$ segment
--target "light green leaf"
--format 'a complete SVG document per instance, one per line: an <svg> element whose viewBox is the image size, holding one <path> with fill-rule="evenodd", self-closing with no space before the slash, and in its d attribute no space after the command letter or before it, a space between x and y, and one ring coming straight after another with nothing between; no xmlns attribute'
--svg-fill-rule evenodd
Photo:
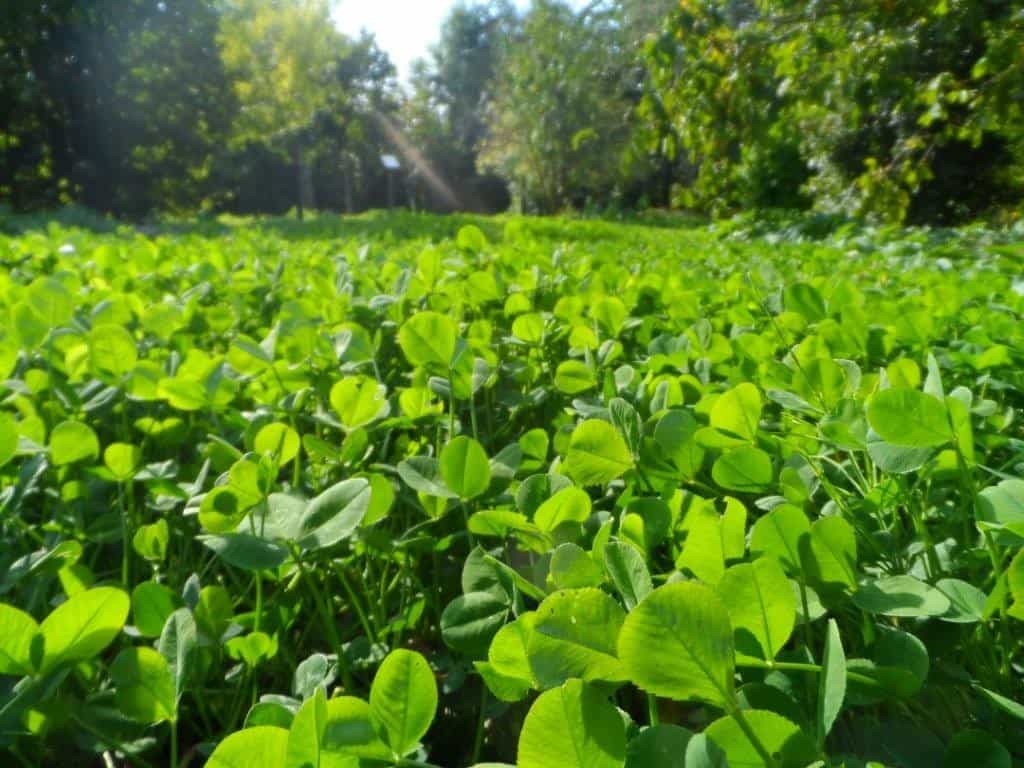
<svg viewBox="0 0 1024 768"><path fill-rule="evenodd" d="M681 764L680 757L686 754L688 745L694 734L690 731L679 726L668 724L660 724L646 728L628 743L626 762L626 768L678 768Z"/></svg>
<svg viewBox="0 0 1024 768"><path fill-rule="evenodd" d="M327 699L322 687L317 687L311 697L305 701L295 716L290 727L285 760L285 768L322 768L326 765L322 755L322 745L327 724Z"/></svg>
<svg viewBox="0 0 1024 768"><path fill-rule="evenodd" d="M741 446L727 451L718 458L712 467L712 479L722 488L743 493L761 493L769 488L773 479L773 471L771 457L760 449L753 446Z"/></svg>
<svg viewBox="0 0 1024 768"><path fill-rule="evenodd" d="M975 586L961 580L948 578L937 581L935 587L945 595L950 601L950 609L938 618L944 621L955 623L976 623L983 620L985 605L987 598L986 594Z"/></svg>
<svg viewBox="0 0 1024 768"><path fill-rule="evenodd" d="M456 498L456 494L451 491L444 482L441 475L440 463L434 457L426 456L414 456L399 463L397 467L398 474L405 483L415 491L439 498Z"/></svg>
<svg viewBox="0 0 1024 768"><path fill-rule="evenodd" d="M791 576L801 573L800 541L810 536L811 525L805 513L797 507L789 504L782 504L758 519L752 527L750 539L750 552L756 557L771 556L777 559Z"/></svg>
<svg viewBox="0 0 1024 768"><path fill-rule="evenodd" d="M73 316L75 307L75 299L63 282L55 277L46 276L37 278L28 287L25 293L26 303L34 314L51 329L65 324L70 321Z"/></svg>
<svg viewBox="0 0 1024 768"><path fill-rule="evenodd" d="M557 589L573 589L600 586L604 579L602 571L588 552L577 545L572 543L566 543L557 547L552 554L549 569L549 577Z"/></svg>
<svg viewBox="0 0 1024 768"><path fill-rule="evenodd" d="M816 715L816 723L819 746L823 746L825 738L830 731L842 707L846 692L846 682L847 678L845 653L842 645L838 627L834 619L829 619L823 654L822 670L819 676Z"/></svg>
<svg viewBox="0 0 1024 768"><path fill-rule="evenodd" d="M657 588L627 616L620 634L618 646L619 656L631 681L647 692L681 701L702 701L721 707L729 706L734 698L734 652L733 633L726 608L712 589L696 582L676 582Z"/></svg>
<svg viewBox="0 0 1024 768"><path fill-rule="evenodd" d="M473 498L485 493L490 484L491 472L487 454L479 442L467 436L459 436L450 441L442 450L439 459L441 476L447 488L463 499Z"/></svg>
<svg viewBox="0 0 1024 768"><path fill-rule="evenodd" d="M334 384L329 394L329 401L345 429L350 431L387 416L391 409L387 399L387 387L374 379L366 376L351 376L342 379Z"/></svg>
<svg viewBox="0 0 1024 768"><path fill-rule="evenodd" d="M814 744L795 724L774 712L762 710L745 710L742 714L751 729L769 755L778 756L776 765L791 766L806 766L819 757ZM706 735L725 751L729 768L774 768L764 762L759 753L735 718L730 716L721 718L710 725L705 731Z"/></svg>
<svg viewBox="0 0 1024 768"><path fill-rule="evenodd" d="M607 421L592 419L580 423L572 433L565 463L565 472L580 485L604 485L616 479L633 467L633 459L628 447L619 432Z"/></svg>
<svg viewBox="0 0 1024 768"><path fill-rule="evenodd" d="M137 554L147 560L158 563L165 559L170 536L169 526L165 519L161 518L152 524L139 526L132 538L132 547Z"/></svg>
<svg viewBox="0 0 1024 768"><path fill-rule="evenodd" d="M447 316L430 311L416 313L402 325L399 331L399 344L408 361L416 366L430 366L447 370L455 353L458 330L454 322Z"/></svg>
<svg viewBox="0 0 1024 768"><path fill-rule="evenodd" d="M438 697L436 681L428 663L420 653L403 649L391 651L382 663L372 683L369 699L370 713L384 742L389 746L395 758L401 758L413 749L429 728L437 709Z"/></svg>
<svg viewBox="0 0 1024 768"><path fill-rule="evenodd" d="M329 547L349 537L358 527L369 508L371 497L371 486L365 478L352 478L335 484L311 500L302 514L298 532L298 543L305 550L317 550Z"/></svg>
<svg viewBox="0 0 1024 768"><path fill-rule="evenodd" d="M935 453L935 449L928 447L909 447L890 444L881 439L875 432L869 432L867 446L869 456L874 464L882 471L892 474L906 474L916 471L925 465Z"/></svg>
<svg viewBox="0 0 1024 768"><path fill-rule="evenodd" d="M99 376L108 376L119 380L133 369L138 359L136 344L132 336L124 327L114 324L101 324L93 328L88 337L90 360L93 369Z"/></svg>
<svg viewBox="0 0 1024 768"><path fill-rule="evenodd" d="M556 388L560 391L572 395L582 393L596 386L596 378L592 368L579 360L567 360L558 365L554 379Z"/></svg>
<svg viewBox="0 0 1024 768"><path fill-rule="evenodd" d="M199 647L197 623L191 612L186 608L180 608L169 616L165 623L157 644L157 649L167 662L174 682L175 698L179 700L184 692L194 664L195 654ZM216 634L213 639L219 640L221 634Z"/></svg>
<svg viewBox="0 0 1024 768"><path fill-rule="evenodd" d="M621 768L625 765L626 747L625 725L616 708L595 689L578 680L569 680L561 687L544 693L535 701L526 717L519 738L517 768Z"/></svg>
<svg viewBox="0 0 1024 768"><path fill-rule="evenodd" d="M534 516L534 523L544 532L551 533L564 524L580 524L586 521L590 516L592 506L590 496L584 491L578 488L569 486L561 489L539 506Z"/></svg>
<svg viewBox="0 0 1024 768"><path fill-rule="evenodd" d="M360 768L363 764L361 760L378 761L388 761L391 752L378 735L371 713L370 705L361 699L349 696L337 696L327 701L325 726L322 735L321 768Z"/></svg>
<svg viewBox="0 0 1024 768"><path fill-rule="evenodd" d="M544 689L560 685L566 680L575 677L588 681L604 680L615 682L623 681L627 678L617 656L617 641L626 614L617 602L599 589L589 588L559 591L547 597L538 608L528 640L527 652L534 677Z"/></svg>
<svg viewBox="0 0 1024 768"><path fill-rule="evenodd" d="M643 556L632 545L619 541L610 541L604 547L604 561L605 569L623 600L627 610L631 610L645 598L653 589L652 579Z"/></svg>
<svg viewBox="0 0 1024 768"><path fill-rule="evenodd" d="M654 435L655 441L670 461L674 463L682 477L691 478L697 473L703 463L705 452L703 447L695 439L700 425L688 410L673 409L666 412L656 425Z"/></svg>
<svg viewBox="0 0 1024 768"><path fill-rule="evenodd" d="M891 388L877 393L869 401L867 411L868 422L873 430L886 442L896 446L917 447L930 447L945 444L953 438L945 404L941 401L918 390L902 388Z"/></svg>
<svg viewBox="0 0 1024 768"><path fill-rule="evenodd" d="M271 423L262 427L256 435L253 446L254 451L260 454L274 457L282 467L295 459L299 452L301 443L298 433L287 424L279 423Z"/></svg>
<svg viewBox="0 0 1024 768"><path fill-rule="evenodd" d="M728 434L751 442L755 439L762 408L762 399L757 387L745 381L724 393L715 400L710 412L710 425Z"/></svg>
<svg viewBox="0 0 1024 768"><path fill-rule="evenodd" d="M105 649L120 632L128 616L130 608L130 598L122 590L110 587L98 587L74 595L51 612L41 624L40 629L44 642L44 655L40 672L52 671L58 664L90 659Z"/></svg>
<svg viewBox="0 0 1024 768"><path fill-rule="evenodd" d="M0 675L27 675L33 671L32 652L32 645L39 632L39 627L35 620L28 614L13 606L0 603Z"/></svg>
<svg viewBox="0 0 1024 768"><path fill-rule="evenodd" d="M531 687L530 682L524 679L504 675L496 670L490 662L482 661L473 661L473 667L479 673L488 691L500 701L510 703L522 701L529 694Z"/></svg>
<svg viewBox="0 0 1024 768"><path fill-rule="evenodd" d="M15 457L17 452L19 441L19 435L17 422L10 414L6 413L0 412L0 467L2 467Z"/></svg>
<svg viewBox="0 0 1024 768"><path fill-rule="evenodd" d="M196 537L202 544L213 551L228 564L244 570L253 571L272 569L282 564L288 557L288 550L279 544L248 533L236 533L220 535L206 535Z"/></svg>
<svg viewBox="0 0 1024 768"><path fill-rule="evenodd" d="M728 612L733 627L736 650L743 654L768 660L773 660L789 639L796 620L796 600L782 567L773 558L765 557L752 562L740 564L727 569L718 584L718 592Z"/></svg>
<svg viewBox="0 0 1024 768"><path fill-rule="evenodd" d="M518 316L513 322L511 331L514 337L528 344L538 344L543 340L545 323L543 316L537 313L529 313Z"/></svg>
<svg viewBox="0 0 1024 768"><path fill-rule="evenodd" d="M496 672L506 677L521 680L532 686L534 682L533 675L528 656L529 639L536 617L535 611L522 614L514 621L502 627L494 637L488 650L488 661Z"/></svg>
<svg viewBox="0 0 1024 768"><path fill-rule="evenodd" d="M138 584L133 590L131 598L134 623L140 634L144 637L158 637L161 633L168 618L181 605L181 601L177 594L165 585L152 581L148 581Z"/></svg>
<svg viewBox="0 0 1024 768"><path fill-rule="evenodd" d="M948 611L951 605L949 599L939 590L908 575L896 575L875 580L862 585L853 595L853 602L864 611L875 614L902 617L915 617L940 616Z"/></svg>
<svg viewBox="0 0 1024 768"><path fill-rule="evenodd" d="M1013 478L1002 481L996 485L984 489L978 494L976 515L979 527L987 527L995 529L1004 528L1020 537L1024 537L1024 480Z"/></svg>
<svg viewBox="0 0 1024 768"><path fill-rule="evenodd" d="M855 532L851 525L843 518L836 516L817 519L812 526L810 536L800 540L801 552L801 561L810 581L822 595L855 589L857 585L857 553Z"/></svg>
<svg viewBox="0 0 1024 768"><path fill-rule="evenodd" d="M53 430L50 436L49 445L51 460L54 465L61 466L85 460L92 460L98 457L100 449L98 438L92 428L82 422L74 421L64 421L57 425Z"/></svg>
<svg viewBox="0 0 1024 768"><path fill-rule="evenodd" d="M198 517L200 524L205 531L215 534L232 532L244 518L250 507L244 495L236 488L229 485L222 485L213 488L201 498Z"/></svg>
<svg viewBox="0 0 1024 768"><path fill-rule="evenodd" d="M783 294L784 306L787 311L795 312L804 316L808 322L817 322L825 318L827 314L825 303L821 295L815 287L807 283L798 282L788 285L785 289Z"/></svg>
<svg viewBox="0 0 1024 768"><path fill-rule="evenodd" d="M142 459L142 452L140 447L126 443L111 443L103 452L104 464L118 482L126 482L132 478L140 467Z"/></svg>
<svg viewBox="0 0 1024 768"><path fill-rule="evenodd" d="M285 768L285 761L289 737L289 732L283 728L272 726L258 726L233 733L223 740L213 752L206 764L206 768L252 768L254 756L258 756L259 768Z"/></svg>
<svg viewBox="0 0 1024 768"><path fill-rule="evenodd" d="M463 225L458 231L456 238L456 245L461 249L477 253L487 248L488 242L486 237L480 228L474 225Z"/></svg>
<svg viewBox="0 0 1024 768"><path fill-rule="evenodd" d="M119 710L128 717L140 723L153 724L177 719L175 687L171 671L164 657L152 648L141 647L127 649L119 653L110 668L110 675L116 687L116 700Z"/></svg>
<svg viewBox="0 0 1024 768"><path fill-rule="evenodd" d="M725 752L703 733L693 735L687 746L684 764L685 768L729 768Z"/></svg>
<svg viewBox="0 0 1024 768"><path fill-rule="evenodd" d="M688 570L699 579L709 584L717 584L725 570L725 558L724 525L722 517L711 503L703 503L691 509L685 520L688 531L683 550L676 561L676 567L682 570Z"/></svg>
<svg viewBox="0 0 1024 768"><path fill-rule="evenodd" d="M608 410L611 422L624 438L628 448L634 456L638 456L640 451L641 443L642 425L640 417L635 408L628 402L620 397L614 397L608 404Z"/></svg>

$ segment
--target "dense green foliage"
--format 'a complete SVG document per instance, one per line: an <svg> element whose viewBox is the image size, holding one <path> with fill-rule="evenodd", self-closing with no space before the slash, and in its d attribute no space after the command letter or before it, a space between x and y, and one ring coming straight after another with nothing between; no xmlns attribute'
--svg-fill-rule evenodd
<svg viewBox="0 0 1024 768"><path fill-rule="evenodd" d="M631 223L520 218L466 219L405 214L307 221L214 221L144 234L8 222L0 243L0 388L0 747L10 765L138 765L414 767L514 764L522 768L666 768L670 766L1008 766L1024 757L1024 621L1023 245L1005 232L846 228L812 240L804 227L760 237L742 220L707 230L662 217Z"/></svg>
<svg viewBox="0 0 1024 768"><path fill-rule="evenodd" d="M282 212L302 201L344 211L386 205L388 184L378 156L392 147L377 121L397 112L393 66L371 38L347 39L333 28L326 3L319 0L252 0L165 2L154 0L56 1L45 3L16 0L0 10L0 105L6 118L0 131L0 197L23 209L72 202L134 218L155 210L178 212L205 209Z"/></svg>
<svg viewBox="0 0 1024 768"><path fill-rule="evenodd" d="M890 220L961 221L1020 199L1024 118L1024 4L999 0L829 1L683 0L665 26L665 35L647 48L658 103L668 115L667 135L688 152L699 168L695 184L681 191L683 202L708 209L805 206Z"/></svg>
<svg viewBox="0 0 1024 768"><path fill-rule="evenodd" d="M405 88L397 84L393 64L370 35L351 40L334 28L328 0L138 0L87 2L10 0L0 15L0 191L19 210L72 202L133 218L154 211L283 212L294 207L352 212L398 204L434 210L553 212L568 208L606 210L674 206L722 215L750 209L797 208L881 221L952 224L1015 212L1024 193L1024 4L1019 0L598 0L534 0L528 4L460 2L452 8L429 55L417 63ZM404 168L391 178L381 164L381 154L399 155Z"/></svg>

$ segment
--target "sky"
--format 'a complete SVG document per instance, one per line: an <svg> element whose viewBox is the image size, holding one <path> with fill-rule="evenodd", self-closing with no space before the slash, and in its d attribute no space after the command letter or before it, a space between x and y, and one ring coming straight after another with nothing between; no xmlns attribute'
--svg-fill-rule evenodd
<svg viewBox="0 0 1024 768"><path fill-rule="evenodd" d="M456 4L456 0L332 0L333 17L339 29L348 35L355 36L364 28L374 33L379 45L388 53L398 69L399 81L406 82L410 74L413 60L425 56L431 44L438 40L441 23L450 8ZM529 4L529 0L515 0L518 6L525 9Z"/></svg>

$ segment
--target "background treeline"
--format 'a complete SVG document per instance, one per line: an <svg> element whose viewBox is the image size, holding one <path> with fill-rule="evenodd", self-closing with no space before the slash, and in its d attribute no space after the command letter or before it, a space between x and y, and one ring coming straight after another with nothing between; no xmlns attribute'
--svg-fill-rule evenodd
<svg viewBox="0 0 1024 768"><path fill-rule="evenodd" d="M336 31L327 0L6 0L0 9L0 198L19 210L75 203L123 216L211 211L276 213L303 206L352 212L396 202L431 209L552 211L567 208L678 207L718 214L750 209L791 208L914 222L952 223L1018 207L1024 196L1024 0L597 0L585 5L536 0L523 11L504 1L457 5L445 21L438 43L401 89L389 58L369 35L354 40ZM403 171L390 179L379 158L387 152L402 158Z"/></svg>

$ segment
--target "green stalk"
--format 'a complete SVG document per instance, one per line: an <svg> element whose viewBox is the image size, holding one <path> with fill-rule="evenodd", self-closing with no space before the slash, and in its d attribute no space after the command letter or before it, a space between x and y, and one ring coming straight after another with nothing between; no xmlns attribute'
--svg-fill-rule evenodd
<svg viewBox="0 0 1024 768"><path fill-rule="evenodd" d="M649 726L657 726L660 722L657 699L655 695L648 693L647 696L647 705L649 721Z"/></svg>
<svg viewBox="0 0 1024 768"><path fill-rule="evenodd" d="M329 607L318 586L299 556L297 551L293 551L293 557L308 588L322 620L327 637L335 652L339 670L341 674L344 688L348 691L353 690L353 682L350 671L344 657L344 650L332 618Z"/></svg>
<svg viewBox="0 0 1024 768"><path fill-rule="evenodd" d="M178 768L179 759L178 754L179 749L178 740L178 732L177 717L176 717L170 721L170 768Z"/></svg>
<svg viewBox="0 0 1024 768"><path fill-rule="evenodd" d="M2 721L7 712L17 705L39 686L44 678L37 677L33 677L30 681L23 686L15 695L8 699L5 705L0 710L0 721Z"/></svg>
<svg viewBox="0 0 1024 768"><path fill-rule="evenodd" d="M255 575L256 597L255 615L253 624L255 633L260 630L263 610L262 573L258 570ZM258 678L253 668L251 682L251 706L255 706L258 699Z"/></svg>
<svg viewBox="0 0 1024 768"><path fill-rule="evenodd" d="M481 689L480 708L475 735L471 763L475 764L479 762L481 749L483 744L486 719L486 706L488 698L488 690L486 685L481 678Z"/></svg>
<svg viewBox="0 0 1024 768"><path fill-rule="evenodd" d="M729 713L735 720L737 724L768 768L779 768L779 763L769 752L745 717L737 702L733 702L733 708Z"/></svg>
<svg viewBox="0 0 1024 768"><path fill-rule="evenodd" d="M77 716L72 714L70 719L83 730L94 738L101 744L122 752L128 752L125 743L118 740L113 739L104 734L84 720ZM152 764L137 755L132 755L132 762L141 768L152 768Z"/></svg>
<svg viewBox="0 0 1024 768"><path fill-rule="evenodd" d="M471 393L469 402L470 408L471 426L474 440L478 440L478 430L477 415L475 405L475 393Z"/></svg>
<svg viewBox="0 0 1024 768"><path fill-rule="evenodd" d="M333 563L335 572L339 579L366 635L368 640L372 643L377 643L376 635L361 604L352 588L342 565L337 563Z"/></svg>
<svg viewBox="0 0 1024 768"><path fill-rule="evenodd" d="M118 504L121 517L122 541L122 560L121 577L123 585L127 588L130 587L131 566L130 559L130 524L124 498L124 483L118 483Z"/></svg>
<svg viewBox="0 0 1024 768"><path fill-rule="evenodd" d="M262 617L263 607L262 580L262 571L256 571L255 576L256 600L253 632L260 630Z"/></svg>
<svg viewBox="0 0 1024 768"><path fill-rule="evenodd" d="M746 658L736 661L736 666L741 667L771 670L811 672L819 674L823 671L820 665L811 663L791 662L780 662L776 661L768 662L751 658ZM847 670L846 676L848 680L856 682L876 688L878 682L868 676Z"/></svg>

